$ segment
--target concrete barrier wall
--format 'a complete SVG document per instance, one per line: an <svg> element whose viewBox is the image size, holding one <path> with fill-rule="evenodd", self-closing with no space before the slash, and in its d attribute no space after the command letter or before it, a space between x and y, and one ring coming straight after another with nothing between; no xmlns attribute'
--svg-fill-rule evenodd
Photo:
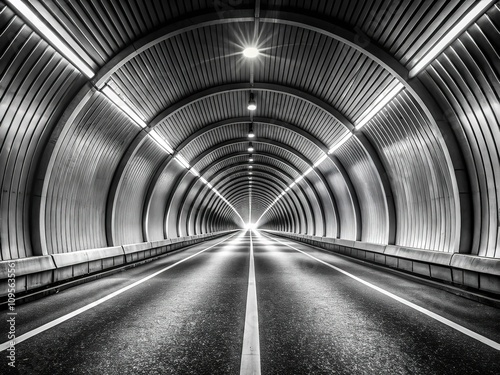
<svg viewBox="0 0 500 375"><path fill-rule="evenodd" d="M8 295L9 279L14 279L11 275L15 275L15 294L17 295L21 293L34 290L67 280L74 279L86 275L93 274L122 265L132 263L156 256L198 243L234 232L234 231L224 231L165 240L88 250L17 259L8 261L0 261L0 297Z"/></svg>
<svg viewBox="0 0 500 375"><path fill-rule="evenodd" d="M382 245L356 241L306 235L266 230L266 232L312 245L341 254L364 260L436 280L474 289L481 291L500 295L500 259L475 256L456 253L450 253L418 249L392 245Z"/></svg>

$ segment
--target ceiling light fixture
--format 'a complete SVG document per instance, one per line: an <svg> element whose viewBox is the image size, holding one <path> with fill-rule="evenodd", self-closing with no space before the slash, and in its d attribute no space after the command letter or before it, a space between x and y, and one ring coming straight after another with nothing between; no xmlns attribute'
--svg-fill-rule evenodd
<svg viewBox="0 0 500 375"><path fill-rule="evenodd" d="M75 67L81 72L86 75L89 79L93 78L95 74L91 68L82 60L55 34L47 26L44 22L37 17L33 11L20 0L8 0L8 2L40 31L46 41L47 41L55 48Z"/></svg>
<svg viewBox="0 0 500 375"><path fill-rule="evenodd" d="M313 171L313 167L309 167L304 173L303 176L307 176L309 173Z"/></svg>
<svg viewBox="0 0 500 375"><path fill-rule="evenodd" d="M392 89L386 89L377 99L361 116L355 127L356 131L360 129L365 125L384 107L405 87L402 83L398 82Z"/></svg>
<svg viewBox="0 0 500 375"><path fill-rule="evenodd" d="M328 155L326 154L324 154L319 160L315 162L313 166L314 166L314 168L318 167L322 162L328 158Z"/></svg>
<svg viewBox="0 0 500 375"><path fill-rule="evenodd" d="M190 166L186 159L184 158L179 154L178 153L175 157L176 161L178 161L184 168L189 169L190 167Z"/></svg>
<svg viewBox="0 0 500 375"><path fill-rule="evenodd" d="M249 142L248 152L253 152L254 150L254 146L253 148L252 142Z"/></svg>
<svg viewBox="0 0 500 375"><path fill-rule="evenodd" d="M254 138L255 136L254 132L253 131L253 127L251 123L249 126L248 138Z"/></svg>
<svg viewBox="0 0 500 375"><path fill-rule="evenodd" d="M350 131L347 135L334 145L328 152L328 154L332 154L335 151L350 139L353 134Z"/></svg>
<svg viewBox="0 0 500 375"><path fill-rule="evenodd" d="M253 166L249 165L248 168L253 168Z"/></svg>
<svg viewBox="0 0 500 375"><path fill-rule="evenodd" d="M252 93L250 93L250 98L248 104L247 109L251 111L255 111L257 107L256 100L255 102L254 94Z"/></svg>
<svg viewBox="0 0 500 375"><path fill-rule="evenodd" d="M174 153L173 149L170 146L161 135L159 135L153 128L148 134L158 145L164 149L167 153L172 154Z"/></svg>
<svg viewBox="0 0 500 375"><path fill-rule="evenodd" d="M254 58L258 56L259 54L259 50L255 47L248 47L243 50L243 55L248 58Z"/></svg>
<svg viewBox="0 0 500 375"><path fill-rule="evenodd" d="M146 128L147 124L138 116L136 112L129 107L110 87L106 85L102 88L101 92L112 102L127 115L142 128Z"/></svg>
<svg viewBox="0 0 500 375"><path fill-rule="evenodd" d="M200 181L205 184L209 183L208 182L205 178L201 177L200 176Z"/></svg>
<svg viewBox="0 0 500 375"><path fill-rule="evenodd" d="M201 176L200 175L198 171L193 168L191 168L190 167L189 172L192 174L197 177Z"/></svg>
<svg viewBox="0 0 500 375"><path fill-rule="evenodd" d="M482 1L477 1L475 6L452 28L431 48L409 72L409 77L412 78L416 75L428 65L460 35L464 32L477 17L483 14L486 10L496 2L496 0L480 0Z"/></svg>

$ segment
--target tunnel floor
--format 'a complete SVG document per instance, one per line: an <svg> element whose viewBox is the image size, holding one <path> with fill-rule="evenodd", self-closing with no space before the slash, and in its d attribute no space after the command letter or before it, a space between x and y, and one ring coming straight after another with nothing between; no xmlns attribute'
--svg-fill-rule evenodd
<svg viewBox="0 0 500 375"><path fill-rule="evenodd" d="M485 343L484 338L500 343L500 310L462 297L394 273L299 243L254 230L208 241L157 260L17 307L16 332L18 337L27 333L33 335L16 345L16 370L12 369L2 360L0 374L240 374L247 333L258 334L259 349L251 357L263 374L498 374L500 352ZM255 275L256 305L248 304L249 281ZM452 321L457 327L446 325L439 319ZM437 318L418 309L425 309Z"/></svg>

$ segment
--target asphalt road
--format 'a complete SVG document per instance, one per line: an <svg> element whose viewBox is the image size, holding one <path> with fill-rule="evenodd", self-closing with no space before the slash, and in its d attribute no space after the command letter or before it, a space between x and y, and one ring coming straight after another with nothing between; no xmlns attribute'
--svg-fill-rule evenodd
<svg viewBox="0 0 500 375"><path fill-rule="evenodd" d="M500 310L480 304L392 273L302 244L254 231L252 235L258 317L246 328L259 334L261 372L268 374L500 374L500 352L483 343L348 276L346 272L416 305L420 306L494 341L500 342ZM163 272L16 345L16 366L14 370L7 365L6 352L1 352L0 374L239 374L245 325L250 258L250 238L248 232L209 241L149 263L95 281L80 285L46 298L17 306L16 333L22 335L90 304L159 271ZM7 333L6 312L0 312L4 315L2 331ZM168 269L164 269L193 254L191 258ZM201 253L196 253L224 240L225 241ZM317 259L312 258L296 250L301 250ZM319 261L338 267L333 269Z"/></svg>

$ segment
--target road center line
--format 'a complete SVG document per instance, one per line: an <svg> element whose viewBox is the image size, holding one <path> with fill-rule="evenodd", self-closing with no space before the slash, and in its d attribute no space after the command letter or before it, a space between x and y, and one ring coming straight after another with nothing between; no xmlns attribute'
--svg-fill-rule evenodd
<svg viewBox="0 0 500 375"><path fill-rule="evenodd" d="M375 290L399 302L424 314L458 331L497 350L500 350L500 343L494 341L458 324L431 311L417 305L398 296L379 287L364 280L341 269L317 258L303 251L276 239L265 235L265 237L273 240L297 251L331 268Z"/></svg>
<svg viewBox="0 0 500 375"><path fill-rule="evenodd" d="M247 299L244 331L242 352L241 359L240 375L261 375L260 360L259 327L258 320L257 297L256 291L255 270L252 235L252 230L249 230L250 236L250 261Z"/></svg>
<svg viewBox="0 0 500 375"><path fill-rule="evenodd" d="M189 256L148 276L118 290L104 297L65 315L28 332L20 336L15 338L15 345L16 345L34 336L47 330L72 318L105 302L133 288L170 269L204 252L228 240L238 234L237 232L229 237L207 248ZM5 350L10 347L10 341L0 344L0 352Z"/></svg>

